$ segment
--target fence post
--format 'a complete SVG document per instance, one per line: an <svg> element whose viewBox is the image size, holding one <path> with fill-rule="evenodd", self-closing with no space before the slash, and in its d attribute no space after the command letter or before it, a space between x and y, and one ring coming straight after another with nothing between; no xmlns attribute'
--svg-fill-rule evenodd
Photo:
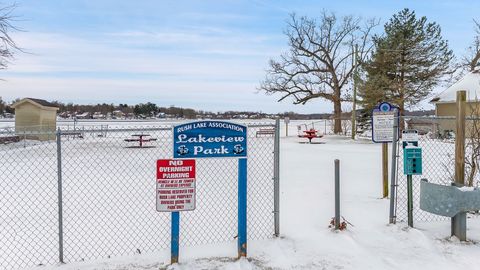
<svg viewBox="0 0 480 270"><path fill-rule="evenodd" d="M58 229L59 239L58 237L59 243L59 262L64 264L63 243L63 198L62 175L62 159L61 152L62 154L61 145L61 131L59 127L56 132L57 154L57 176L58 184Z"/></svg>
<svg viewBox="0 0 480 270"><path fill-rule="evenodd" d="M274 150L274 207L274 236L278 237L280 234L280 222L279 218L280 204L280 119L276 119L275 127Z"/></svg>
<svg viewBox="0 0 480 270"><path fill-rule="evenodd" d="M396 171L397 163L396 165L397 157L397 150L398 128L398 124L400 120L400 116L394 118L393 130L392 153L391 158L392 156L391 176L390 183L391 181L390 202L389 224L393 224L396 222L395 207L396 185Z"/></svg>
<svg viewBox="0 0 480 270"><path fill-rule="evenodd" d="M341 229L340 228L340 179L340 161L337 159L334 160L335 170L335 230Z"/></svg>
<svg viewBox="0 0 480 270"><path fill-rule="evenodd" d="M466 103L466 91L457 91L456 100L456 123L455 146L455 184L458 186L464 186L465 159L465 125ZM461 212L454 216L451 221L451 235L454 235L459 238L460 241L466 241L466 212Z"/></svg>

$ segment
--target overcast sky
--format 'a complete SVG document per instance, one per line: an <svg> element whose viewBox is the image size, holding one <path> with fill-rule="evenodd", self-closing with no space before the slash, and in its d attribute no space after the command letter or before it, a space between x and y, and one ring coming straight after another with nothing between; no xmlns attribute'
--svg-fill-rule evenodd
<svg viewBox="0 0 480 270"><path fill-rule="evenodd" d="M438 22L456 55L460 57L473 38L473 17L480 21L480 1L392 1L384 0L356 1L276 1L272 0L240 1L177 1L70 0L59 1L37 0L18 0L14 14L20 18L14 23L25 31L12 34L18 44L30 53L16 55L16 59L8 69L1 71L0 94L7 101L19 97L32 97L78 103L125 103L132 104L150 101L162 106L172 105L212 111L241 110L272 112L294 111L304 113L330 112L333 108L329 102L317 100L305 105L293 105L291 100L276 102L279 96L266 96L256 90L265 73L269 59L277 56L287 49L285 37L283 31L289 12L315 17L324 9L343 15L351 14L382 19L382 24L393 14L405 7L416 10L417 15L425 15L429 20Z"/></svg>

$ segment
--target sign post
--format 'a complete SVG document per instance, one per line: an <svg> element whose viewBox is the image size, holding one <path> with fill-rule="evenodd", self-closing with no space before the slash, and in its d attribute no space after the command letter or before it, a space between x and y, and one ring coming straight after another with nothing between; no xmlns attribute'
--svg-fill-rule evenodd
<svg viewBox="0 0 480 270"><path fill-rule="evenodd" d="M382 143L382 170L383 194L383 198L387 198L388 196L388 144L386 143Z"/></svg>
<svg viewBox="0 0 480 270"><path fill-rule="evenodd" d="M238 257L247 257L247 158L240 158L238 161Z"/></svg>
<svg viewBox="0 0 480 270"><path fill-rule="evenodd" d="M238 257L246 257L247 253L247 127L245 126L233 123L220 121L200 121L179 125L174 127L173 152L173 157L178 158L238 158Z"/></svg>
<svg viewBox="0 0 480 270"><path fill-rule="evenodd" d="M173 212L171 212L171 264L178 263L179 255L179 245L180 217L180 213L177 211Z"/></svg>
<svg viewBox="0 0 480 270"><path fill-rule="evenodd" d="M157 160L157 182L156 209L160 212L171 212L171 264L178 263L179 253L180 211L191 211L195 209L196 195L196 178L195 161L194 159L184 160L178 160L167 159L163 160Z"/></svg>
<svg viewBox="0 0 480 270"><path fill-rule="evenodd" d="M420 147L418 147L418 130L403 130L402 133L402 142L404 157L404 172L407 176L407 217L408 226L413 227L413 175L422 175L422 152Z"/></svg>

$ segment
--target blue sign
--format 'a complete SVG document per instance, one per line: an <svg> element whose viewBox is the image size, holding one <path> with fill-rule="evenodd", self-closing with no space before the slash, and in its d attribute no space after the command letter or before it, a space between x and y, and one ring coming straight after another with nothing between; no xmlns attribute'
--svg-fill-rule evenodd
<svg viewBox="0 0 480 270"><path fill-rule="evenodd" d="M382 103L378 106L378 110L382 112L388 112L392 110L393 108L393 106L387 102L384 102Z"/></svg>
<svg viewBox="0 0 480 270"><path fill-rule="evenodd" d="M247 127L245 126L223 121L200 121L179 125L174 127L174 136L173 141L174 145L174 158L202 158L225 157L247 157Z"/></svg>

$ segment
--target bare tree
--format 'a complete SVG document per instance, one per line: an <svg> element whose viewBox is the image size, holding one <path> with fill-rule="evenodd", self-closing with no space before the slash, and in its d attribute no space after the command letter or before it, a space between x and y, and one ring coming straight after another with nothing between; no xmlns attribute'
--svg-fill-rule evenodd
<svg viewBox="0 0 480 270"><path fill-rule="evenodd" d="M1 95L0 98L0 116L3 115L6 105L7 104L3 101Z"/></svg>
<svg viewBox="0 0 480 270"><path fill-rule="evenodd" d="M463 57L462 66L463 66L469 71L473 71L477 69L480 69L480 24L478 21L474 20L476 34L472 43L468 48L468 53L467 55Z"/></svg>
<svg viewBox="0 0 480 270"><path fill-rule="evenodd" d="M0 69L6 69L8 65L10 60L13 59L15 51L22 51L21 49L15 42L10 35L11 31L20 30L11 23L16 19L12 14L16 6L14 5L10 5L8 6L0 7L0 65Z"/></svg>
<svg viewBox="0 0 480 270"><path fill-rule="evenodd" d="M265 80L261 82L260 89L268 94L281 94L279 101L289 98L293 98L293 104L303 104L315 98L322 98L332 102L334 106L334 116L335 120L334 133L341 133L342 129L341 122L342 102L351 100L347 92L352 73L356 66L360 65L370 53L372 46L370 41L372 29L379 23L375 20L364 21L358 17L346 16L339 19L333 14L324 11L318 20L305 17L298 18L294 13L290 16L285 33L288 39L289 51L283 54L277 59L270 60ZM358 61L353 63L354 45L358 45Z"/></svg>

